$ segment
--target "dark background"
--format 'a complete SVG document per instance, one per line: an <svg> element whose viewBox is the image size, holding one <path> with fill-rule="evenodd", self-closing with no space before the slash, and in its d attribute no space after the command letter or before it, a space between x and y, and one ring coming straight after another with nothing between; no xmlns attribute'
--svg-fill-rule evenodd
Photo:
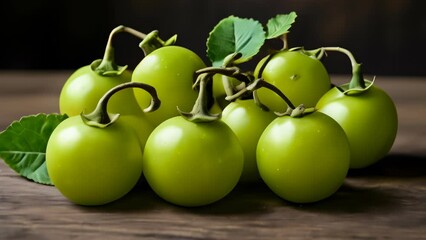
<svg viewBox="0 0 426 240"><path fill-rule="evenodd" d="M365 73L375 75L400 75L421 76L426 75L425 43L426 37L426 1L420 0L277 0L178 0L171 1L153 0L92 1L88 0L26 0L2 1L0 18L1 22L0 42L2 50L0 56L0 69L29 69L33 70L54 69L75 69L90 63L95 59L102 57L107 38L112 29L121 24L129 26L146 33L156 29L160 31L160 35L165 39L176 33L178 37L177 44L191 49L197 53L208 63L205 44L209 33L220 20L230 15L257 19L265 24L269 18L281 13L297 12L298 16L289 36L290 47L303 46L309 49L325 46L339 46L351 50L359 62L363 63ZM117 60L120 65L128 64L133 69L144 55L138 46L139 40L129 35L120 34L115 42ZM334 54L329 56L323 61L330 73L341 74L350 74L350 62L342 55Z"/></svg>

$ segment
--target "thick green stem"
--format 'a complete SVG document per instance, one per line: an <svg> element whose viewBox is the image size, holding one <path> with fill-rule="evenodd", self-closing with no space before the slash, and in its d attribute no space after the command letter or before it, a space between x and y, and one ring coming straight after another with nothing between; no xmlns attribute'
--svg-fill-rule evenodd
<svg viewBox="0 0 426 240"><path fill-rule="evenodd" d="M367 87L365 82L361 68L362 65L360 64L356 64L352 69L352 76L351 80L349 84L349 89L353 89L357 88L364 89Z"/></svg>
<svg viewBox="0 0 426 240"><path fill-rule="evenodd" d="M212 80L214 73L203 73L198 76L197 81L199 84L199 93L195 103L191 112L183 112L178 107L178 110L182 116L186 118L188 121L197 122L209 122L219 120L222 114L211 114L209 111L209 99L212 98L212 92L207 90L207 86L208 82Z"/></svg>
<svg viewBox="0 0 426 240"><path fill-rule="evenodd" d="M338 47L323 47L322 49L325 51L333 51L342 53L346 55L350 60L352 68L352 78L349 84L349 88L352 89L356 88L357 89L365 89L366 85L361 68L361 64L357 62L352 53L348 50L344 48Z"/></svg>
<svg viewBox="0 0 426 240"><path fill-rule="evenodd" d="M113 75L120 75L128 66L118 66L115 61L115 50L113 46L113 40L116 34L122 32L126 32L131 34L139 38L144 39L147 35L132 28L121 25L112 30L109 36L106 46L104 54L103 59L94 61L91 66L93 71L97 72L98 74L106 76Z"/></svg>
<svg viewBox="0 0 426 240"><path fill-rule="evenodd" d="M159 108L161 102L154 87L143 83L135 82L128 82L116 86L103 95L103 97L99 100L95 110L87 114L81 113L82 120L88 125L91 126L102 128L106 127L115 122L118 118L120 114L112 114L108 113L107 108L108 102L113 95L118 92L125 89L130 88L139 88L143 89L148 92L151 96L151 102L148 107L144 109L144 112L149 112L154 111Z"/></svg>

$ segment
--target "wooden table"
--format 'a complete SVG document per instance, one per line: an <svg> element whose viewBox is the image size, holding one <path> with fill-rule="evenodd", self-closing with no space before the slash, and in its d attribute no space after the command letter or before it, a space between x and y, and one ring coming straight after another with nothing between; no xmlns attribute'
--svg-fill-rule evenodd
<svg viewBox="0 0 426 240"><path fill-rule="evenodd" d="M313 204L299 205L289 203L278 198L261 183L250 186L239 186L226 198L212 205L199 208L185 208L174 206L165 202L158 197L143 182L122 199L108 205L97 207L84 207L75 205L64 199L54 187L36 184L20 177L0 160L0 239L426 239L426 77L415 78L378 76L376 83L388 92L395 101L399 114L399 130L397 138L389 155L375 165L362 170L350 171L345 183L338 192L328 199ZM0 72L0 130L22 116L42 112L49 113L58 112L58 98L60 89L70 72ZM343 76L334 76L333 81L344 80Z"/></svg>

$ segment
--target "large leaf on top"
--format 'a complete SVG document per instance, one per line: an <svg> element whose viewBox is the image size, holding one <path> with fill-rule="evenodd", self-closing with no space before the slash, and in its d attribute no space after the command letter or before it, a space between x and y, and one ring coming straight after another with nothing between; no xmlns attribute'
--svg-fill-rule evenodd
<svg viewBox="0 0 426 240"><path fill-rule="evenodd" d="M267 31L266 38L269 39L277 38L289 32L289 30L297 17L297 14L294 12L292 12L288 14L280 14L269 20L267 24Z"/></svg>
<svg viewBox="0 0 426 240"><path fill-rule="evenodd" d="M230 55L236 53L240 53L241 57L233 63L237 64L245 62L249 60L258 53L265 40L265 33L262 25L257 20L241 18L234 16L229 16L218 23L210 33L207 43L207 55L212 63L212 66L218 67L223 65L225 58Z"/></svg>
<svg viewBox="0 0 426 240"><path fill-rule="evenodd" d="M58 124L68 117L67 115L49 114L38 114L21 118L19 121L14 121L7 129L0 133L0 156L5 162L9 166L20 175L38 183L52 185L47 170L45 160L45 154L48 140L51 134Z"/></svg>

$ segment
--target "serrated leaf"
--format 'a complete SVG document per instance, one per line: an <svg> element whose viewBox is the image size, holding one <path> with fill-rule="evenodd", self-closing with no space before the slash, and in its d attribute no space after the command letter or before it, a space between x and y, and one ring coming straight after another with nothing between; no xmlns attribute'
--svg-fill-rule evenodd
<svg viewBox="0 0 426 240"><path fill-rule="evenodd" d="M245 62L249 60L258 53L265 40L265 34L262 24L253 19L248 19L231 16L224 19L219 22L210 33L207 43L207 55L212 63L212 66L217 67L222 66L225 58L229 55L235 53L241 53L241 57L233 63L237 64Z"/></svg>
<svg viewBox="0 0 426 240"><path fill-rule="evenodd" d="M298 15L294 12L292 12L288 14L280 14L270 19L269 20L267 24L267 31L266 38L269 39L277 38L288 32Z"/></svg>
<svg viewBox="0 0 426 240"><path fill-rule="evenodd" d="M20 175L38 183L52 185L47 170L45 162L45 153L49 137L58 124L67 118L67 115L51 114L38 114L36 115L26 116L17 121L12 122L10 126L7 129L0 133L0 156L5 162L11 168Z"/></svg>

